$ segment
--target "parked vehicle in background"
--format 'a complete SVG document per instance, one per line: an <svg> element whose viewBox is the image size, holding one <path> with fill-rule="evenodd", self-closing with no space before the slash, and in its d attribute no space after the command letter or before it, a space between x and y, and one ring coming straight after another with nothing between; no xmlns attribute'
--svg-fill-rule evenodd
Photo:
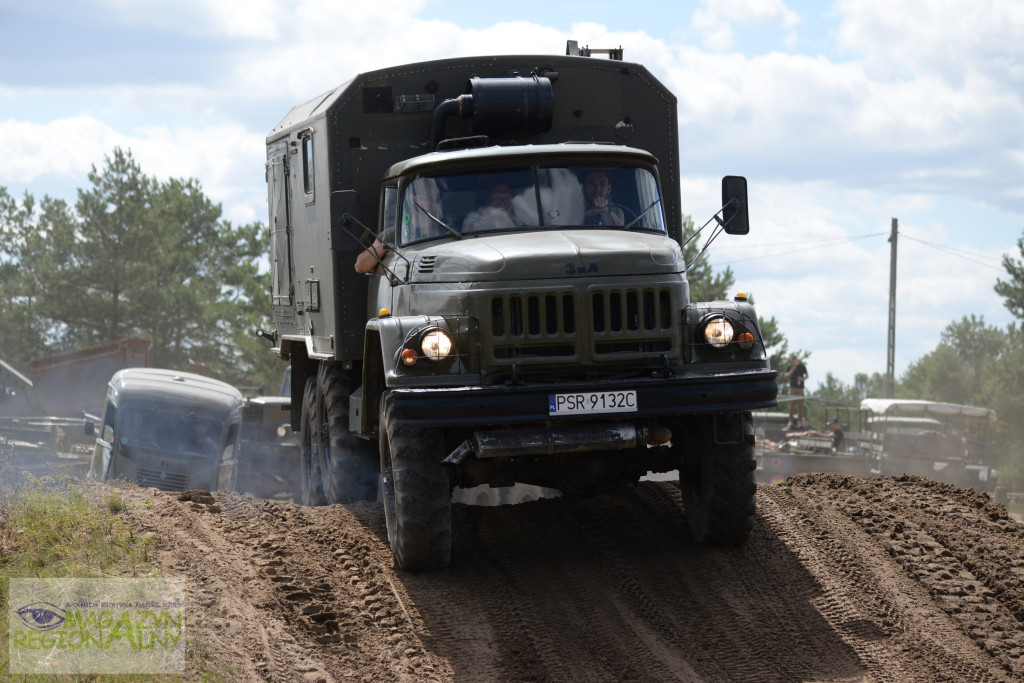
<svg viewBox="0 0 1024 683"><path fill-rule="evenodd" d="M755 411L754 419L757 436L758 482L775 482L800 473L831 472L863 477L879 476L918 475L964 487L995 494L998 477L987 456L987 425L997 419L996 411L987 408L925 400L868 398L855 407L825 406L825 417L838 419L844 436L841 447L835 449L832 437L826 433L806 434L797 429L780 430L778 414Z"/></svg>
<svg viewBox="0 0 1024 683"><path fill-rule="evenodd" d="M879 445L879 467L881 475L915 474L961 486L994 493L998 477L988 458L987 440L989 423L997 421L997 411L988 408L951 403L908 399L871 399L861 401L861 408L867 414L869 427Z"/></svg>
<svg viewBox="0 0 1024 683"><path fill-rule="evenodd" d="M795 474L832 472L851 476L868 477L878 475L877 450L873 445L875 436L865 431L865 417L857 407L829 405L824 407L824 422L836 420L843 435L840 444L836 444L835 433L821 426L810 427L787 427L788 417L786 413L754 411L754 420L757 439L757 482L766 483L782 481Z"/></svg>
<svg viewBox="0 0 1024 683"><path fill-rule="evenodd" d="M246 398L243 407L242 427L237 482L237 489L261 498L275 498L287 496L296 501L301 500L301 469L299 435L291 428L290 367L285 370L279 395Z"/></svg>
<svg viewBox="0 0 1024 683"><path fill-rule="evenodd" d="M104 480L124 478L144 486L153 486L164 490L229 489L235 488L243 402L242 394L234 387L221 381L195 374L155 368L128 368L115 373L109 383L98 433L93 422L86 422L85 432L97 436L90 464L89 475Z"/></svg>

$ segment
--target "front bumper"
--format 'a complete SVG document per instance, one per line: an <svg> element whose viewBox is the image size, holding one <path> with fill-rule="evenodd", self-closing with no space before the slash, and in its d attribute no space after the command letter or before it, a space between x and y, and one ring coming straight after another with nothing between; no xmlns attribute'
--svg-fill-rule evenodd
<svg viewBox="0 0 1024 683"><path fill-rule="evenodd" d="M392 406L391 419L403 425L429 427L473 427L539 424L600 419L629 420L759 409L776 405L777 387L775 370L760 369L715 375L690 373L666 378L646 378L610 381L551 384L523 383L511 386L490 387L394 388L388 392ZM636 390L637 408L635 412L599 415L551 416L548 409L550 395L563 393Z"/></svg>

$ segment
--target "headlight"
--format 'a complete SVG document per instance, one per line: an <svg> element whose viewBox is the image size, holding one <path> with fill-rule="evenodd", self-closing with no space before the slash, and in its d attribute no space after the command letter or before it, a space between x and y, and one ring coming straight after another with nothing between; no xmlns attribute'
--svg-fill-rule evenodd
<svg viewBox="0 0 1024 683"><path fill-rule="evenodd" d="M422 336L420 345L423 356L432 361L438 361L446 359L452 352L453 346L451 338L442 329L434 328Z"/></svg>
<svg viewBox="0 0 1024 683"><path fill-rule="evenodd" d="M704 329L704 337L706 342L712 346L719 349L723 348L733 341L734 337L734 329L732 324L724 317L716 317L705 323Z"/></svg>

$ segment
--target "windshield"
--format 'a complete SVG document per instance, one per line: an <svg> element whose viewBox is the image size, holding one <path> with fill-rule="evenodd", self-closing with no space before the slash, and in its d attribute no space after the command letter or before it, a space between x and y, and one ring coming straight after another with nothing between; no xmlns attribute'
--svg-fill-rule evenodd
<svg viewBox="0 0 1024 683"><path fill-rule="evenodd" d="M514 231L559 228L594 228L652 230L666 232L656 176L649 168L634 166L536 166L520 169L508 168L470 173L421 175L406 183L403 189L400 235L400 243L405 244L448 236L460 237L500 231Z"/></svg>
<svg viewBox="0 0 1024 683"><path fill-rule="evenodd" d="M186 453L213 457L219 454L219 445L222 435L222 426L220 422L193 415L182 416L146 409L133 408L121 410L120 432L117 436L121 444L130 448L145 448L159 450L168 453Z"/></svg>

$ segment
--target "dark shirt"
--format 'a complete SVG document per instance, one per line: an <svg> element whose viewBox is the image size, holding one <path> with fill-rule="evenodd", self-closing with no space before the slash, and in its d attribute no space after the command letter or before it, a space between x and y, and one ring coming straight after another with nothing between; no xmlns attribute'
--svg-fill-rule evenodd
<svg viewBox="0 0 1024 683"><path fill-rule="evenodd" d="M844 439L844 432L840 429L835 429L833 432L833 438L832 445L833 449L838 452Z"/></svg>
<svg viewBox="0 0 1024 683"><path fill-rule="evenodd" d="M807 375L807 369L803 363L798 363L789 378L789 386L796 388L803 388L805 378Z"/></svg>

